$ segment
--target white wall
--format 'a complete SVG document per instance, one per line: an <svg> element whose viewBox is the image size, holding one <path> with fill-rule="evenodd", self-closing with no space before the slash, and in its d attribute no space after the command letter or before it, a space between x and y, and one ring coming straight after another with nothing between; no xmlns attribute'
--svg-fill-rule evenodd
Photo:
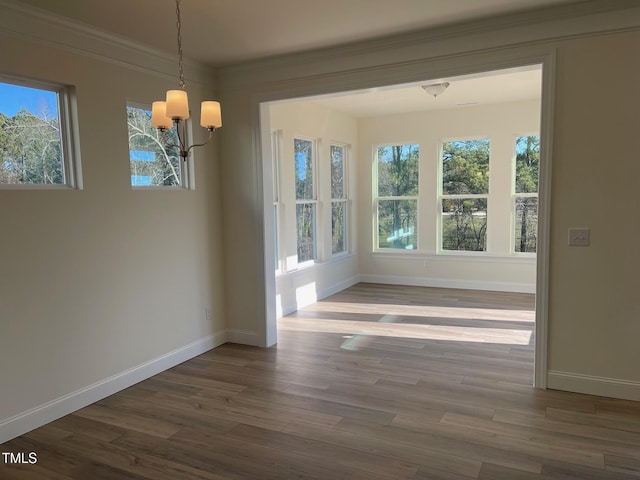
<svg viewBox="0 0 640 480"><path fill-rule="evenodd" d="M359 119L303 99L296 101L278 102L270 105L270 128L276 132L281 161L275 173L279 190L279 270L276 275L276 306L278 315L287 314L348 286L358 280L371 282L529 292L535 292L535 255L512 254L512 189L516 136L539 133L540 101L536 100ZM438 206L437 185L440 141L469 138L490 138L491 149L488 252L437 253L437 225ZM415 143L420 145L419 249L410 252L374 251L372 197L373 154L378 144ZM311 265L296 266L295 204L293 144L294 138L312 139L318 143L318 175L319 259ZM350 212L349 255L331 256L329 192L329 146L332 141L349 145Z"/></svg>
<svg viewBox="0 0 640 480"><path fill-rule="evenodd" d="M33 25L25 18L13 18L8 10L1 15L0 68L3 73L52 81L76 86L84 190L0 190L0 404L0 442L100 398L224 341L224 313L221 203L216 146L218 139L196 153L194 190L135 190L131 189L126 114L127 100L149 103L175 84L175 78L142 67L80 51L89 41L77 39L73 48L57 47L36 37L43 34L48 42L55 39L39 25ZM188 86L192 105L212 93L211 88L193 81ZM14 27L24 30L18 37L9 33ZM203 140L204 132L195 131L196 140ZM138 53L152 64L157 59Z"/></svg>
<svg viewBox="0 0 640 480"><path fill-rule="evenodd" d="M373 282L527 292L535 292L535 255L512 254L512 195L516 136L539 134L540 100L526 101L423 112L360 119L358 140L360 155L358 163L359 203L358 229L361 233L359 265L362 280ZM437 226L439 213L438 192L438 174L441 143L445 141L470 139L485 138L490 140L490 183L488 207L487 252L438 252L439 238ZM375 211L371 211L374 183L372 177L375 150L380 144L419 144L420 152L419 167L420 171L418 212L418 249L406 252L386 249L375 251L373 230Z"/></svg>
<svg viewBox="0 0 640 480"><path fill-rule="evenodd" d="M278 315L287 314L349 286L357 281L357 254L358 236L354 220L358 215L354 200L357 196L356 165L358 158L356 119L343 113L320 106L310 101L295 101L270 104L270 128L277 132L280 149L280 159L276 174L278 178L280 219L279 260L280 270L276 278L276 301ZM310 139L316 141L318 158L316 164L318 203L317 208L318 228L317 233L318 257L315 262L298 265L297 260L295 177L294 160L294 138ZM348 252L332 256L331 223L330 144L344 145L346 150L349 231L347 235Z"/></svg>

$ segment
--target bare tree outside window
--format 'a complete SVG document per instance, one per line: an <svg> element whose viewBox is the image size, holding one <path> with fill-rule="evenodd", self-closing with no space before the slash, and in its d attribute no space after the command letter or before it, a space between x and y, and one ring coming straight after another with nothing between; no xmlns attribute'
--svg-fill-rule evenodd
<svg viewBox="0 0 640 480"><path fill-rule="evenodd" d="M133 106L127 106L127 116L131 177L131 186L182 186L182 166L178 148L169 146L169 144L178 144L175 129L167 129L163 135L151 125L151 111L147 109Z"/></svg>
<svg viewBox="0 0 640 480"><path fill-rule="evenodd" d="M11 185L65 185L65 177L58 92L0 82L0 184Z"/></svg>

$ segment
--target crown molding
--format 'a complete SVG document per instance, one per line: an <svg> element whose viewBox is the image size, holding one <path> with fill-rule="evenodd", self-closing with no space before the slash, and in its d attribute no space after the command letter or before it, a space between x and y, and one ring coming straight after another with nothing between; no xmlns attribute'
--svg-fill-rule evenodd
<svg viewBox="0 0 640 480"><path fill-rule="evenodd" d="M388 67L435 60L517 46L530 47L545 42L640 29L640 6L637 0L587 0L582 2L499 16L385 37L328 48L277 56L238 64L217 69L217 86L228 91L259 85L263 87L284 81L324 79L330 76L379 69L382 65Z"/></svg>
<svg viewBox="0 0 640 480"><path fill-rule="evenodd" d="M87 24L69 19L38 8L11 0L0 0L0 35L13 37L57 48L72 53L89 57L128 68L172 79L177 77L177 61L176 56L168 53L95 28ZM185 58L185 75L188 81L205 85L211 85L216 71L208 66Z"/></svg>

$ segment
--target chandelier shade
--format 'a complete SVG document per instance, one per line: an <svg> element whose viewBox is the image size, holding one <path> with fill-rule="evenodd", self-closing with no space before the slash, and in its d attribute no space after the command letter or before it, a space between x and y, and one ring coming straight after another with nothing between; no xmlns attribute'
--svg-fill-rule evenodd
<svg viewBox="0 0 640 480"><path fill-rule="evenodd" d="M152 127L160 129L165 129L172 128L174 122L166 114L166 101L156 101L152 103Z"/></svg>
<svg viewBox="0 0 640 480"><path fill-rule="evenodd" d="M212 128L216 129L222 127L221 107L219 102L215 101L203 101L201 104L201 126L205 128Z"/></svg>
<svg viewBox="0 0 640 480"><path fill-rule="evenodd" d="M188 95L185 90L169 90L166 94L166 116L174 120L186 120L189 116Z"/></svg>

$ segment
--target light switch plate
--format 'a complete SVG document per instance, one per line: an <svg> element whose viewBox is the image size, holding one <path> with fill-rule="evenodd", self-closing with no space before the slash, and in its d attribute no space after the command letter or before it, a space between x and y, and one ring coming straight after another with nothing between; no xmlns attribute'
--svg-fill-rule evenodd
<svg viewBox="0 0 640 480"><path fill-rule="evenodd" d="M568 233L568 246L590 246L590 228L569 228Z"/></svg>

